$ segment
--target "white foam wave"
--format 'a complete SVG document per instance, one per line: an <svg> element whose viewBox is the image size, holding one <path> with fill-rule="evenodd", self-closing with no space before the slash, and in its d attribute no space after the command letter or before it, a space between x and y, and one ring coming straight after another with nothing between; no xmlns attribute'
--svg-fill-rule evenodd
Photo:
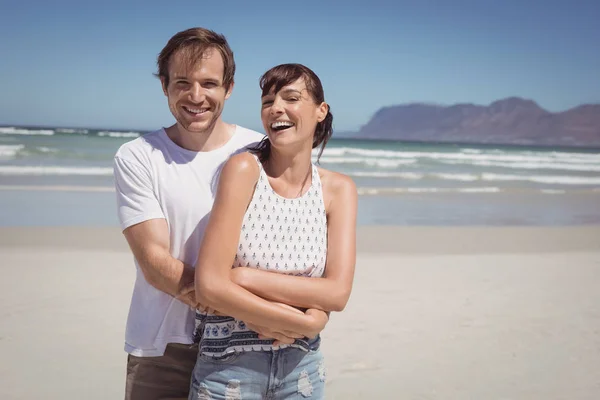
<svg viewBox="0 0 600 400"><path fill-rule="evenodd" d="M114 173L112 168L92 167L72 167L50 166L0 166L0 175L39 175L74 175L97 176L110 176Z"/></svg>
<svg viewBox="0 0 600 400"><path fill-rule="evenodd" d="M543 175L535 176L526 176L497 174L485 173L481 175L481 180L486 181L526 181L538 183L551 184L574 185L600 185L600 177L567 176L547 176Z"/></svg>
<svg viewBox="0 0 600 400"><path fill-rule="evenodd" d="M113 192L115 191L114 187L92 186L59 185L0 185L0 190L21 191L67 191L90 192Z"/></svg>
<svg viewBox="0 0 600 400"><path fill-rule="evenodd" d="M580 190L548 189L531 189L515 190L510 188L490 187L469 187L455 188L433 187L359 187L357 190L359 195L383 195L406 194L451 194L455 193L468 194L502 193L513 194L521 194L526 193L537 194L560 195L570 193L579 193L583 194L596 193L600 192L600 189L595 188Z"/></svg>
<svg viewBox="0 0 600 400"><path fill-rule="evenodd" d="M455 188L422 187L361 187L357 189L359 195L374 195L397 194L403 194L410 193L408 194L431 193L497 193L503 191L497 187L477 187Z"/></svg>
<svg viewBox="0 0 600 400"><path fill-rule="evenodd" d="M0 134L13 135L43 135L47 136L55 134L54 130L36 129L28 129L12 127L0 127Z"/></svg>
<svg viewBox="0 0 600 400"><path fill-rule="evenodd" d="M98 136L105 136L119 138L127 138L132 137L130 138L135 138L140 136L140 133L131 131L129 132L125 132L105 131L100 131L102 132L98 132Z"/></svg>
<svg viewBox="0 0 600 400"><path fill-rule="evenodd" d="M596 162L600 161L600 153L583 153L561 152L554 151L552 152L540 152L526 151L522 151L521 154L528 156L550 156L559 159L571 160L574 157L581 160L587 160L592 162Z"/></svg>
<svg viewBox="0 0 600 400"><path fill-rule="evenodd" d="M378 178L414 180L428 179L458 181L468 182L483 181L521 181L548 184L575 185L600 185L600 177L576 176L561 176L539 175L520 175L498 174L487 173L477 174L426 173L398 172L386 172L354 171L347 174L354 177L369 178Z"/></svg>
<svg viewBox="0 0 600 400"><path fill-rule="evenodd" d="M61 128L56 130L57 133L61 133L74 134L72 133L79 134L86 134L90 132L86 129L71 129Z"/></svg>
<svg viewBox="0 0 600 400"><path fill-rule="evenodd" d="M354 171L347 174L354 177L389 178L393 178L411 180L420 180L426 178L432 178L440 180L467 181L476 181L480 180L480 176L473 174L460 174L438 173L433 173L427 174L423 173L403 172L384 172L378 171L374 172L368 171Z"/></svg>
<svg viewBox="0 0 600 400"><path fill-rule="evenodd" d="M483 153L483 150L475 149L466 148L459 150L463 153L468 154L479 154Z"/></svg>
<svg viewBox="0 0 600 400"><path fill-rule="evenodd" d="M594 163L600 164L600 154L580 153L569 153L553 152L549 153L535 152L516 152L511 154L503 152L498 153L492 152L479 152L474 151L464 152L430 152L408 151L398 151L354 148L350 147L340 147L336 148L325 149L322 155L330 157L359 156L372 158L425 159L446 162L450 161L467 163L475 161L518 162L545 162L550 163L558 161L569 163L581 163L585 164Z"/></svg>
<svg viewBox="0 0 600 400"><path fill-rule="evenodd" d="M51 148L43 146L38 146L40 147L36 147L36 150L42 153L55 153L59 152L59 150L54 148Z"/></svg>
<svg viewBox="0 0 600 400"><path fill-rule="evenodd" d="M22 150L25 146L21 144L17 145L0 145L0 157L5 158L10 158L16 156L18 152Z"/></svg>
<svg viewBox="0 0 600 400"><path fill-rule="evenodd" d="M421 179L425 176L424 174L405 172L384 172L358 171L348 172L348 176L361 177L384 178L399 178L404 179L417 180Z"/></svg>
<svg viewBox="0 0 600 400"><path fill-rule="evenodd" d="M496 193L501 191L501 189L497 187L473 187L471 188L463 188L457 189L458 192L467 193Z"/></svg>
<svg viewBox="0 0 600 400"><path fill-rule="evenodd" d="M541 192L547 194L565 194L566 192L565 190L553 189L542 189Z"/></svg>
<svg viewBox="0 0 600 400"><path fill-rule="evenodd" d="M401 165L408 165L416 163L418 161L415 159L399 159L395 160L391 159L381 159L362 157L342 157L324 156L320 158L319 162L325 164L362 164L370 166L385 168L395 168ZM317 157L313 157L313 161L317 161Z"/></svg>
<svg viewBox="0 0 600 400"><path fill-rule="evenodd" d="M444 180L470 181L476 181L480 178L476 175L472 174L459 174L437 173L433 173L435 174L431 174L431 176Z"/></svg>
<svg viewBox="0 0 600 400"><path fill-rule="evenodd" d="M481 160L483 161L470 161L468 164L477 166L509 168L514 169L547 169L560 170L581 171L600 172L600 164L571 164L564 162L556 162L552 163L548 162L512 162L514 163L489 161ZM467 164L465 161L447 161L443 163L456 165L457 164Z"/></svg>

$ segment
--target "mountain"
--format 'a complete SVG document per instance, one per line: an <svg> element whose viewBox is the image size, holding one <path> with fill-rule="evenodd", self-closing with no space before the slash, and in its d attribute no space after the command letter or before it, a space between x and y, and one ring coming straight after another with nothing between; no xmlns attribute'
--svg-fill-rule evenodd
<svg viewBox="0 0 600 400"><path fill-rule="evenodd" d="M600 147L600 105L582 105L566 111L554 113L546 111L533 101L515 97L494 101L488 106L469 104L459 104L448 106L421 104L410 104L385 107L377 111L370 121L352 137L370 139L384 139L431 142L486 143L520 145L560 146L583 146Z"/></svg>

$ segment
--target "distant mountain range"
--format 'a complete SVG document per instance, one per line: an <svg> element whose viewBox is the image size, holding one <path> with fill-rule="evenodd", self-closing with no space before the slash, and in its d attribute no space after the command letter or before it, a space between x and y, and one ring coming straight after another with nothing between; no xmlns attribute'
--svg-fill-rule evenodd
<svg viewBox="0 0 600 400"><path fill-rule="evenodd" d="M563 112L552 113L543 109L533 101L515 97L495 101L488 106L469 104L460 104L445 106L415 103L381 108L358 132L343 132L340 136L368 139L386 139L425 142L443 142L522 145L557 146L581 146L600 147L600 104L588 104L579 106Z"/></svg>

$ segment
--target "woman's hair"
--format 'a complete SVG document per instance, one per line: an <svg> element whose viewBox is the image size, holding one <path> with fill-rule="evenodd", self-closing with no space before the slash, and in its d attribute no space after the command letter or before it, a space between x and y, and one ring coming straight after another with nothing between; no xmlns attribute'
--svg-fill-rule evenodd
<svg viewBox="0 0 600 400"><path fill-rule="evenodd" d="M305 66L300 64L282 64L268 70L260 79L260 87L262 91L262 97L268 95L273 88L275 94L285 86L290 84L303 77L307 89L314 102L317 104L324 102L324 91L320 79L312 70ZM328 111L325 119L317 124L314 135L312 149L321 146L318 156L319 159L328 141L331 137L333 132L332 124L333 120L333 116L328 105ZM270 157L271 149L271 144L267 136L260 143L250 150L258 156L261 162L265 161Z"/></svg>

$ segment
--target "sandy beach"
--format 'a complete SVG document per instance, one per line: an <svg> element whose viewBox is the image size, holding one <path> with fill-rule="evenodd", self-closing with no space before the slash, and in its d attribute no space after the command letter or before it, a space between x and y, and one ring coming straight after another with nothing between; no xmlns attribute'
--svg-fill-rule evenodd
<svg viewBox="0 0 600 400"><path fill-rule="evenodd" d="M425 228L363 226L358 231L358 262L353 294L345 312L333 315L323 335L323 347L328 367L327 399L565 399L590 400L600 398L600 227L472 227ZM123 397L126 355L123 350L124 329L134 277L132 258L118 228L17 227L0 229L1 272L0 291L0 399L119 399Z"/></svg>

